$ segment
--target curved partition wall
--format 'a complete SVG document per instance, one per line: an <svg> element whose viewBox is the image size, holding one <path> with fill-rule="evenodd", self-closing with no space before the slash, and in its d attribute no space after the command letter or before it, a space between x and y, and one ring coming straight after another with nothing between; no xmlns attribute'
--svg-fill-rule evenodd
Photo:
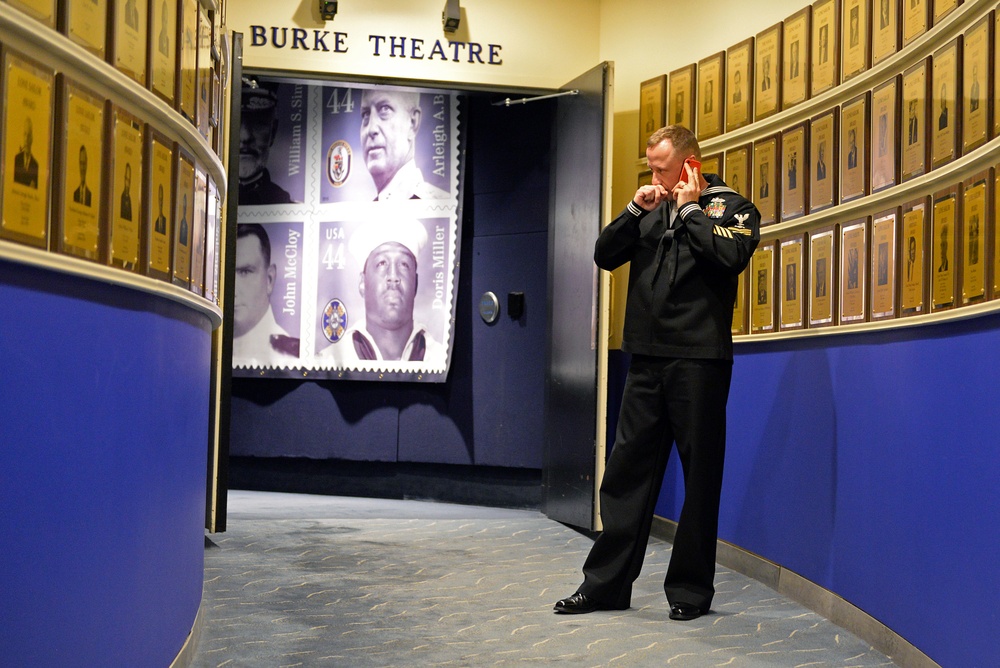
<svg viewBox="0 0 1000 668"><path fill-rule="evenodd" d="M52 177L36 186L52 194L47 216L26 220L26 229L43 230L44 239L5 234L0 243L0 442L3 446L0 500L5 547L0 555L4 584L0 638L5 663L16 665L105 666L162 666L185 662L198 623L202 589L212 334L222 321L214 284L207 289L198 277L216 280L217 261L194 258L185 277L178 259L162 279L132 263L115 262L108 238L113 198L107 186L115 137L108 115L117 108L137 119L147 134L157 133L178 154L191 155L198 170L224 194L226 176L205 132L170 103L112 65L74 36L73 25L89 7L74 3L51 3L53 14L41 22L6 3L0 3L0 48L52 75L53 107L26 114L36 122L34 150ZM73 201L82 207L100 206L98 240L64 233L75 214L62 186L77 175L77 142L87 132L73 123L74 86L86 89L94 109L103 110L106 123L95 128L99 151L90 151L87 177L94 194ZM198 222L212 218L205 208L173 209L180 199L167 197L166 206L180 214L177 241L197 252ZM7 121L24 112L8 93L0 119L5 122L4 160L22 143ZM21 173L4 176L4 230L16 215ZM136 162L129 218L141 212L148 179ZM202 21L218 7L215 1L177 4L179 10L197 13ZM52 132L43 137L40 120L46 111L53 115ZM73 252L77 241L100 248L99 253ZM101 11L116 12L123 4L100 2ZM6 67L1 78L9 91L14 77ZM140 225L135 241L149 235ZM40 151L46 139L53 152Z"/></svg>
<svg viewBox="0 0 1000 668"><path fill-rule="evenodd" d="M755 274L746 275L742 321L734 322L736 358L728 411L728 451L719 536L788 575L786 590L824 613L874 643L904 665L986 666L995 662L996 533L1000 517L994 486L1000 474L996 443L1000 420L993 408L1000 357L1000 301L995 193L1000 139L991 120L984 142L964 148L960 134L954 156L936 163L929 157L925 173L897 175L895 183L873 189L868 172L861 192L810 210L808 196L804 210L762 228L761 250L770 250L764 280L760 304ZM779 146L790 131L815 124L832 111L844 127L846 110L861 98L870 104L890 80L902 87L907 73L924 63L933 79L935 59L947 58L949 45L975 49L974 30L986 30L990 71L998 66L992 40L998 15L996 1L965 0L894 54L827 90L776 113L702 142L703 153L718 159L721 172L735 153L775 136ZM830 263L831 317L811 319L820 289L811 241L825 234L835 239L823 256ZM674 462L657 507L658 515L671 520L679 516L683 482ZM926 251L917 265L925 284L908 294L907 237L918 236ZM850 280L867 287L858 303L845 304ZM907 227L914 200L925 206L917 227ZM940 252L948 251L955 274L944 280ZM860 123L872 138L879 129L872 111ZM941 228L950 226L956 236L950 250L940 241ZM853 278L845 247L862 252ZM846 235L858 221L865 236L856 244ZM891 252L883 267L877 263L882 245ZM783 256L788 241L798 244L797 255ZM880 305L874 292L888 282L889 286ZM922 3L930 13L949 3ZM787 191L787 174L776 183ZM954 66L962 80L961 55ZM994 107L996 94L983 100Z"/></svg>

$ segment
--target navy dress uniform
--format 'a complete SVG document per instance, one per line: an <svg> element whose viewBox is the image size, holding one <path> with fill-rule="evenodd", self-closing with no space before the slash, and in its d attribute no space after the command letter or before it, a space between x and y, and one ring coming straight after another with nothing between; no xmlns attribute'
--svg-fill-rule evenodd
<svg viewBox="0 0 1000 668"><path fill-rule="evenodd" d="M699 614L709 611L713 597L719 507L725 446L726 406L731 379L733 353L731 327L739 275L748 264L759 241L760 215L755 206L712 174L705 174L707 185L697 202L688 202L677 209L673 201L664 201L650 213L632 203L602 231L595 247L595 263L607 271L631 262L622 349L632 355L614 445L601 486L601 514L604 525L583 567L585 579L578 591L606 609L626 609L630 604L632 585L640 571L671 446L676 443L685 479L685 496L664 587L674 615L676 605L694 606Z"/></svg>

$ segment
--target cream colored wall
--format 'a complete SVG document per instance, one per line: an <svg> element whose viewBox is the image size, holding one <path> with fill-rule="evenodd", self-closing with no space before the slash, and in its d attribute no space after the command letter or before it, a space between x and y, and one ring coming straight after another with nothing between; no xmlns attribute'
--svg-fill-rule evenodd
<svg viewBox="0 0 1000 668"><path fill-rule="evenodd" d="M323 23L319 18L316 0L300 0L294 4L277 0L228 0L228 28L244 34L244 67L299 71L435 82L453 82L524 88L557 88L600 62L600 0L461 0L462 18L459 30L451 36L443 32L441 17L445 0L341 0L335 20ZM314 30L331 31L325 40L330 52L254 47L251 43L253 25L307 29L307 45L314 45ZM437 39L447 46L448 39L485 45L500 44L502 65L470 64L464 56L461 62L442 62L439 57L429 58ZM423 60L375 54L370 34L422 39ZM334 32L345 33L346 53L334 53Z"/></svg>

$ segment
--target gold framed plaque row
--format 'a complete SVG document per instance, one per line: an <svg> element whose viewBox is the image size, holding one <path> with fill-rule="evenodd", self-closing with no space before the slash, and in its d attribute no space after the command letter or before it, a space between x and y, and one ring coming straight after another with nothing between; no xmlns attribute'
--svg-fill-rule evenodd
<svg viewBox="0 0 1000 668"><path fill-rule="evenodd" d="M860 75L907 46L951 14L963 0L817 0L782 21L741 42L697 62L643 82L640 87L639 158L644 156L646 139L653 130L666 124L681 124L694 129L701 140L712 138L791 108ZM985 88L997 89L1000 72L990 76L994 27L1000 20L1000 12L991 12L980 19L963 34L967 47L973 51L963 65L967 77L982 73L974 89L970 79L963 92L967 100L990 100L992 93ZM1000 117L990 120L988 105L982 105L981 118L963 118L974 126L962 137L955 132L955 140L963 143L966 151L989 139L985 133L1000 134ZM945 60L936 76L946 80L951 63L959 64L960 51L946 48L934 55L934 61ZM948 151L943 137L933 143L939 160ZM957 75L947 86L953 99L959 82Z"/></svg>
<svg viewBox="0 0 1000 668"><path fill-rule="evenodd" d="M6 111L0 119L0 180L3 196L0 200L0 238L167 280L214 301L218 295L206 293L206 285L216 285L218 248L206 249L206 240L218 245L219 194L213 179L186 152L128 112L98 96L79 83L7 48L1 52L0 98Z"/></svg>
<svg viewBox="0 0 1000 668"><path fill-rule="evenodd" d="M218 71L221 57L220 49L214 48L220 28L216 11L207 9L199 0L93 0L88 2L64 0L3 0L53 30L57 29L76 45L108 63L154 93L195 125L207 140L210 136L210 120L213 116L212 101L217 99L219 79L212 74Z"/></svg>
<svg viewBox="0 0 1000 668"><path fill-rule="evenodd" d="M1000 298L1000 196L1000 163L957 184L872 215L762 242L741 278L732 328L734 335L763 333L879 321L938 312Z"/></svg>

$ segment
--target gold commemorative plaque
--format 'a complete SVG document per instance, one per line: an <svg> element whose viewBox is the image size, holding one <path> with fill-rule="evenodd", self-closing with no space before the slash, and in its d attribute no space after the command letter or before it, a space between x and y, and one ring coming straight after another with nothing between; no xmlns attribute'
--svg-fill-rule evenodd
<svg viewBox="0 0 1000 668"><path fill-rule="evenodd" d="M807 6L786 19L783 26L783 43L782 66L783 70L782 87L782 109L787 109L806 100L810 93L809 82L810 28L811 6Z"/></svg>
<svg viewBox="0 0 1000 668"><path fill-rule="evenodd" d="M751 333L761 333L774 331L774 304L772 284L775 253L775 241L769 241L759 245L751 259L750 268L751 291L750 300Z"/></svg>
<svg viewBox="0 0 1000 668"><path fill-rule="evenodd" d="M56 28L56 8L57 4L56 0L5 0L5 2L44 24L52 28Z"/></svg>
<svg viewBox="0 0 1000 668"><path fill-rule="evenodd" d="M192 233L194 225L194 190L195 166L192 158L182 150L178 150L175 176L175 206L174 219L172 279L174 284L190 289L192 249Z"/></svg>
<svg viewBox="0 0 1000 668"><path fill-rule="evenodd" d="M898 51L899 47L899 0L875 0L876 8L876 14L873 18L872 41L872 65L877 64Z"/></svg>
<svg viewBox="0 0 1000 668"><path fill-rule="evenodd" d="M989 139L991 106L990 102L993 98L992 83L990 76L991 56L993 49L991 41L991 17L987 16L979 20L965 34L963 42L963 82L964 96L962 134L963 154L985 144Z"/></svg>
<svg viewBox="0 0 1000 668"><path fill-rule="evenodd" d="M840 158L841 172L841 201L846 202L866 195L867 182L868 114L869 102L867 92L854 98L843 105L841 113L841 154Z"/></svg>
<svg viewBox="0 0 1000 668"><path fill-rule="evenodd" d="M985 171L974 176L964 182L962 199L963 213L962 217L961 250L962 265L961 270L961 285L962 305L986 300L986 251L988 247L986 241L987 220L989 215L988 197L990 190L989 172Z"/></svg>
<svg viewBox="0 0 1000 668"><path fill-rule="evenodd" d="M894 77L888 81L875 88L872 94L872 120L871 183L871 190L873 193L898 184L897 166L898 144L899 90L898 77Z"/></svg>
<svg viewBox="0 0 1000 668"><path fill-rule="evenodd" d="M809 165L808 146L808 123L801 123L782 132L782 144L781 151L782 161L781 217L784 222L802 216L806 213Z"/></svg>
<svg viewBox="0 0 1000 668"><path fill-rule="evenodd" d="M930 21L929 12L929 0L902 0L902 47L907 46L928 30Z"/></svg>
<svg viewBox="0 0 1000 668"><path fill-rule="evenodd" d="M725 99L723 87L725 81L724 76L725 56L724 52L720 52L698 62L698 75L697 134L700 139L705 139L723 134L724 126L724 103Z"/></svg>
<svg viewBox="0 0 1000 668"><path fill-rule="evenodd" d="M149 61L150 65L149 74L151 90L171 105L175 102L177 83L177 44L178 6L176 0L151 0L148 43L150 56Z"/></svg>
<svg viewBox="0 0 1000 668"><path fill-rule="evenodd" d="M929 202L927 198L921 198L906 203L902 206L901 239L902 244L899 281L900 285L899 303L901 316L922 314L927 312L926 303L927 296L926 267L928 259L927 244L929 217Z"/></svg>
<svg viewBox="0 0 1000 668"><path fill-rule="evenodd" d="M896 298L897 230L898 212L893 209L875 214L872 221L871 276L871 303L870 307L872 320L882 320L896 317Z"/></svg>
<svg viewBox="0 0 1000 668"><path fill-rule="evenodd" d="M754 119L760 120L776 113L780 110L781 98L782 66L782 44L783 24L779 23L763 31L756 36L754 64L755 72Z"/></svg>
<svg viewBox="0 0 1000 668"><path fill-rule="evenodd" d="M931 254L931 311L937 311L952 308L955 304L955 290L957 271L956 266L956 231L958 224L958 187L953 187L936 193L933 198Z"/></svg>
<svg viewBox="0 0 1000 668"><path fill-rule="evenodd" d="M841 250L840 269L840 324L863 322L866 318L867 284L866 277L867 259L867 235L868 229L867 218L840 224L840 246Z"/></svg>
<svg viewBox="0 0 1000 668"><path fill-rule="evenodd" d="M809 195L810 201L809 212L817 212L834 206L837 202L838 190L837 186L838 130L837 124L838 120L837 109L835 108L811 119L810 132L810 150L811 162Z"/></svg>
<svg viewBox="0 0 1000 668"><path fill-rule="evenodd" d="M104 173L104 100L64 78L62 125L64 129L61 154L63 158L59 178L61 185L58 249L63 252L98 261L101 248L101 226L103 219L102 184Z"/></svg>
<svg viewBox="0 0 1000 668"><path fill-rule="evenodd" d="M144 0L115 0L113 4L113 29L111 42L112 54L112 61L115 67L145 87L147 80L147 66L148 2Z"/></svg>
<svg viewBox="0 0 1000 668"><path fill-rule="evenodd" d="M146 217L148 231L146 235L145 270L148 275L164 280L170 280L171 272L172 209L171 205L174 200L173 187L173 171L174 155L173 148L166 138L150 130L147 125L148 146L147 193L146 201L148 206Z"/></svg>
<svg viewBox="0 0 1000 668"><path fill-rule="evenodd" d="M869 38L870 30L870 0L844 0L843 9L843 36L842 45L843 53L842 58L843 80L847 81L868 69L870 52Z"/></svg>
<svg viewBox="0 0 1000 668"><path fill-rule="evenodd" d="M180 75L179 82L179 109L186 118L196 124L197 89L198 23L199 0L182 0L181 11L178 22L180 31L179 50Z"/></svg>
<svg viewBox="0 0 1000 668"><path fill-rule="evenodd" d="M809 327L829 326L834 324L836 298L835 291L837 285L835 278L837 241L833 226L827 226L810 231L808 257L811 265L809 295Z"/></svg>
<svg viewBox="0 0 1000 668"><path fill-rule="evenodd" d="M647 141L652 133L664 126L665 112L666 76L661 75L640 83L638 155L639 159L645 159L646 155Z"/></svg>
<svg viewBox="0 0 1000 668"><path fill-rule="evenodd" d="M137 272L140 268L141 232L144 228L144 210L142 203L144 161L143 156L144 136L143 127L139 119L115 106L111 111L112 125L112 182L110 206L111 218L109 229L109 260L111 265Z"/></svg>
<svg viewBox="0 0 1000 668"><path fill-rule="evenodd" d="M739 274L738 281L737 292L734 307L731 331L732 335L745 335L747 332L747 277L749 272L749 268Z"/></svg>
<svg viewBox="0 0 1000 668"><path fill-rule="evenodd" d="M754 180L752 201L756 204L761 216L760 226L772 225L778 221L779 183L776 179L780 169L779 154L779 135L774 135L757 140L754 145Z"/></svg>
<svg viewBox="0 0 1000 668"><path fill-rule="evenodd" d="M832 88L839 83L839 5L839 0L818 0L812 4L811 95L815 96Z"/></svg>
<svg viewBox="0 0 1000 668"><path fill-rule="evenodd" d="M902 94L902 113L904 117L905 129L901 141L901 181L906 181L927 172L928 134L928 115L927 111L930 100L929 60L925 59L907 70L903 73Z"/></svg>
<svg viewBox="0 0 1000 668"><path fill-rule="evenodd" d="M3 185L2 218L0 225L0 237L47 249L53 143L52 139L54 90L54 76L52 71L6 49L3 55L2 93L3 105L2 122L3 126L2 139L3 158L0 173Z"/></svg>
<svg viewBox="0 0 1000 668"><path fill-rule="evenodd" d="M729 48L726 52L725 80L726 106L725 110L726 132L745 126L752 121L752 103L754 91L754 39L752 37Z"/></svg>
<svg viewBox="0 0 1000 668"><path fill-rule="evenodd" d="M207 218L207 174L200 168L196 166L194 186L193 213L191 231L191 273L190 290L199 295L204 295L206 280L206 240Z"/></svg>
<svg viewBox="0 0 1000 668"><path fill-rule="evenodd" d="M694 123L695 119L694 106L694 101L696 66L692 64L671 72L669 78L668 109L668 124L681 125L695 132Z"/></svg>
<svg viewBox="0 0 1000 668"><path fill-rule="evenodd" d="M960 57L958 39L934 53L933 60L932 90L933 96L931 118L932 125L931 138L931 164L934 169L955 160L959 155L959 135L958 128L962 101L955 95L958 90Z"/></svg>
<svg viewBox="0 0 1000 668"><path fill-rule="evenodd" d="M725 155L725 182L731 188L748 199L752 200L750 187L751 175L750 155L751 157L751 146L748 144L729 149Z"/></svg>
<svg viewBox="0 0 1000 668"><path fill-rule="evenodd" d="M780 289L780 319L779 326L781 330L789 330L800 329L804 327L806 307L805 286L805 236L801 234L790 238L783 238L780 242L780 272L778 277Z"/></svg>

